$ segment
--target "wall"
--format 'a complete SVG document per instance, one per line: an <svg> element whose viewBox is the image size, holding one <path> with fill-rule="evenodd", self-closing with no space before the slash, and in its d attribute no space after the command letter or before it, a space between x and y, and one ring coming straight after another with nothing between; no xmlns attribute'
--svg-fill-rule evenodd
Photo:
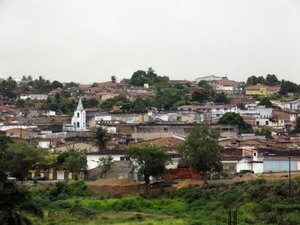
<svg viewBox="0 0 300 225"><path fill-rule="evenodd" d="M99 162L99 158L101 157L105 157L107 156L98 154L92 155L88 154L87 156L86 154L87 164L87 170L90 170L95 168L98 167ZM113 157L113 161L120 161L120 158L125 156L123 155L110 155Z"/></svg>
<svg viewBox="0 0 300 225"><path fill-rule="evenodd" d="M133 178L133 176L131 172L131 166L130 161L115 161L112 167L109 172L105 175L105 178L119 178L117 179L124 178ZM87 180L95 180L100 178L101 170L102 169L97 167L86 172L84 176L84 179Z"/></svg>
<svg viewBox="0 0 300 225"><path fill-rule="evenodd" d="M264 172L269 172L274 171L272 172L281 171L288 171L289 169L289 162L288 160L284 161L274 160L266 160L268 161L264 161ZM300 170L300 166L299 168L297 164L297 161L291 161L291 171Z"/></svg>

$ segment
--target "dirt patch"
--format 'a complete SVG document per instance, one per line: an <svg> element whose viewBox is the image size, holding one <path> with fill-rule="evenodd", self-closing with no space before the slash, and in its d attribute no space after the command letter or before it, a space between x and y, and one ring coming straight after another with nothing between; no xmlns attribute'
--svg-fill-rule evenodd
<svg viewBox="0 0 300 225"><path fill-rule="evenodd" d="M140 184L131 179L125 178L126 179L109 178L107 179L99 179L90 183L91 185L102 186L124 186L133 185Z"/></svg>
<svg viewBox="0 0 300 225"><path fill-rule="evenodd" d="M200 181L190 179L186 179L182 181L172 186L177 189L189 187L202 187L204 183L204 181Z"/></svg>
<svg viewBox="0 0 300 225"><path fill-rule="evenodd" d="M147 187L143 184L138 183L130 179L121 179L112 178L108 179L99 179L95 181L90 183L89 185L91 188L97 195L102 196L119 196L133 194L137 194L145 192L146 188Z"/></svg>
<svg viewBox="0 0 300 225"><path fill-rule="evenodd" d="M258 179L259 177L254 174L250 173L247 173L241 176L239 175L233 178L232 180L237 181L246 181Z"/></svg>
<svg viewBox="0 0 300 225"><path fill-rule="evenodd" d="M132 195L136 194L143 193L147 190L146 189L145 185L141 184L136 185L118 186L110 186L106 185L100 186L94 185L90 185L91 188L97 195L102 196L114 196L116 197L126 195Z"/></svg>

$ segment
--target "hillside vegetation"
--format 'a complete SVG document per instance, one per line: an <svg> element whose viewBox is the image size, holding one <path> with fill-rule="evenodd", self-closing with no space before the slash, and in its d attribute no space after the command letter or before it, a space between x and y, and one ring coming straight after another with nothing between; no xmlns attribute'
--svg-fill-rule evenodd
<svg viewBox="0 0 300 225"><path fill-rule="evenodd" d="M236 183L231 185L224 185L212 186L205 188L187 188L176 190L154 190L135 196L124 196L119 198L107 197L97 197L88 187L84 182L77 182L69 184L58 183L52 186L37 186L29 188L33 198L44 211L45 216L41 219L32 218L34 224L59 224L66 225L87 224L91 225L102 224L149 224L212 225L223 225L227 224L229 208L238 211L238 225L249 224L263 225L268 224L296 225L300 223L300 179L295 179L292 183L292 196L290 196L288 181L267 181L263 179L259 179L253 181Z"/></svg>

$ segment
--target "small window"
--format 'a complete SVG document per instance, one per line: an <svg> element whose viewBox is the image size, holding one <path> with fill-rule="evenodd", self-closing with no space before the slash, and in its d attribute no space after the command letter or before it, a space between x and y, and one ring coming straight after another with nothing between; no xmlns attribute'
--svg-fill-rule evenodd
<svg viewBox="0 0 300 225"><path fill-rule="evenodd" d="M77 123L77 128L81 127L80 126L80 123L78 121Z"/></svg>
<svg viewBox="0 0 300 225"><path fill-rule="evenodd" d="M269 121L266 121L266 125L269 125Z"/></svg>
<svg viewBox="0 0 300 225"><path fill-rule="evenodd" d="M256 121L256 125L259 125L260 124L259 121Z"/></svg>
<svg viewBox="0 0 300 225"><path fill-rule="evenodd" d="M253 154L255 157L257 153L255 152Z"/></svg>
<svg viewBox="0 0 300 225"><path fill-rule="evenodd" d="M77 116L78 119L80 117L80 113L78 111Z"/></svg>

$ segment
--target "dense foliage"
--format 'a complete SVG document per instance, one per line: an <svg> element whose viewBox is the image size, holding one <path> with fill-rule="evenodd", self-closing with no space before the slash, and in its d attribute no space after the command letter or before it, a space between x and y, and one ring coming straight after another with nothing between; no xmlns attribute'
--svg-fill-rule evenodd
<svg viewBox="0 0 300 225"><path fill-rule="evenodd" d="M166 76L158 76L152 68L150 66L147 71L139 70L133 73L132 77L131 75L130 83L131 85L140 86L144 86L144 84L148 84L149 86L163 84L167 83L169 80L170 79Z"/></svg>
<svg viewBox="0 0 300 225"><path fill-rule="evenodd" d="M96 197L83 182L78 182L69 184L58 183L52 186L42 186L32 187L31 191L37 204L45 209L49 212L47 218L35 220L35 224L43 224L47 221L51 221L54 224L130 224L160 224L167 225L171 224L184 225L198 224L205 225L228 225L228 213L230 209L237 209L238 215L238 224L243 225L249 224L262 225L298 225L300 217L300 195L299 191L300 183L295 180L292 183L292 197L288 191L288 182L284 181L268 181L261 179L251 181L235 183L230 185L217 185L206 188L187 188L169 191L163 191L155 190L147 192L138 196L127 196L116 198L112 197L108 198Z"/></svg>
<svg viewBox="0 0 300 225"><path fill-rule="evenodd" d="M172 162L171 161L170 156L163 150L156 146L152 146L149 145L140 147L133 146L128 148L127 151L127 156L133 163L133 165L136 165L138 172L139 175L144 177L146 184L150 184L150 176L157 177L162 176L165 171L166 167L167 164Z"/></svg>
<svg viewBox="0 0 300 225"><path fill-rule="evenodd" d="M233 112L227 112L219 119L218 123L221 124L225 124L234 125L238 126L239 132L240 133L253 133L253 131L252 126L246 123L245 122L242 117L238 114Z"/></svg>
<svg viewBox="0 0 300 225"><path fill-rule="evenodd" d="M11 176L15 177L20 180L24 180L28 175L29 174L29 170L33 169L45 160L45 156L49 154L48 153L46 149L36 148L27 144L23 142L15 142L17 143L9 144L5 151L3 158L5 159L4 165L5 165L7 170Z"/></svg>
<svg viewBox="0 0 300 225"><path fill-rule="evenodd" d="M207 172L219 172L222 170L221 155L223 148L218 144L219 133L205 124L195 125L195 126L189 130L189 134L184 143L179 145L178 149L182 159L188 166L205 176Z"/></svg>

